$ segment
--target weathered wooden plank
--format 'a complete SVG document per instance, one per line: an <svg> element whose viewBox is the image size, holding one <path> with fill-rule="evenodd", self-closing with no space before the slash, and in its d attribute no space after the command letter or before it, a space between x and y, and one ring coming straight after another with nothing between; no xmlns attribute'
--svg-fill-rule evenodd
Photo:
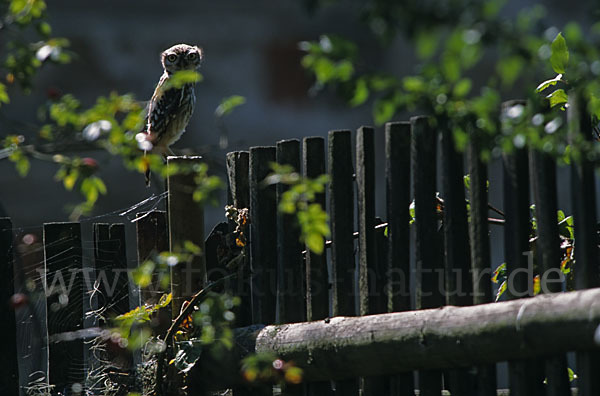
<svg viewBox="0 0 600 396"><path fill-rule="evenodd" d="M137 257L139 266L147 260L153 258L153 256L169 249L169 238L166 211L153 210L155 211L136 213L136 224ZM160 297L161 291L157 289L156 279L153 279L152 286L145 288L141 288L141 303L157 303Z"/></svg>
<svg viewBox="0 0 600 396"><path fill-rule="evenodd" d="M453 132L445 121L439 123L441 139L441 161L445 165L441 167L444 205L443 212L444 255L445 277L445 296L446 304L461 306L472 305L472 294L473 288L470 267L470 254L468 228L463 176L464 172L464 159L462 154L456 150ZM450 369L445 375L447 389L453 394L472 394L475 390L475 377L472 370L460 369Z"/></svg>
<svg viewBox="0 0 600 396"><path fill-rule="evenodd" d="M196 174L194 167L199 166L202 162L200 157L177 157L169 156L167 160L167 165L178 169L176 173L169 175L167 179L168 201L169 249L173 252L183 252L185 242L189 241L199 247L202 253L204 249L204 211L202 205L193 199L196 184L195 179ZM184 300L189 298L197 291L201 289L206 282L206 265L204 253L194 256L189 263L179 263L171 268L172 316L179 316L180 308Z"/></svg>
<svg viewBox="0 0 600 396"><path fill-rule="evenodd" d="M12 223L10 218L0 218L0 322L3 324L0 327L0 339L4 340L3 352L0 357L0 371L3 373L0 376L0 394L8 396L15 396L19 395L19 382L17 358L16 329L15 308L16 301L11 302L14 292L13 251L13 236Z"/></svg>
<svg viewBox="0 0 600 396"><path fill-rule="evenodd" d="M231 196L231 204L238 209L249 208L250 204L249 175L249 151L237 151L228 153L226 158L227 166L228 183ZM244 257L238 268L238 276L234 281L236 284L235 294L241 299L241 304L235 309L236 317L236 325L241 326L247 326L252 324L252 311L251 282L248 245L243 247ZM232 225L230 231L235 230L235 225ZM249 229L247 229L245 234L249 234Z"/></svg>
<svg viewBox="0 0 600 396"><path fill-rule="evenodd" d="M329 294L329 284L327 268L326 252L319 254L312 252L307 246L305 255L306 277L306 317L308 321L324 319L329 316L330 301ZM308 178L313 179L318 177L326 173L325 158L325 139L322 137L307 137L303 139L302 161L303 163L303 175ZM334 395L330 381L322 381L307 383L307 394L313 396L319 396ZM320 205L325 211L326 205L326 193L317 194L314 202Z"/></svg>
<svg viewBox="0 0 600 396"><path fill-rule="evenodd" d="M279 323L292 323L306 320L304 284L304 273L302 251L303 250L300 239L300 229L295 214L288 214L277 211L277 242L278 264L278 277ZM300 142L296 139L277 141L276 148L276 162L281 165L291 165L296 172L301 172L300 153ZM282 201L284 193L289 190L289 186L282 183L277 183L276 188L277 206Z"/></svg>
<svg viewBox="0 0 600 396"><path fill-rule="evenodd" d="M356 315L354 279L355 267L353 232L354 226L354 189L352 156L351 131L329 131L328 156L329 172L331 179L329 187L330 222L332 233L332 240L331 257L333 276L333 315Z"/></svg>
<svg viewBox="0 0 600 396"><path fill-rule="evenodd" d="M356 293L354 284L355 272L354 242L353 238L354 222L354 190L352 153L351 132L346 130L330 131L328 137L328 168L331 179L329 189L330 223L332 234L331 261L333 284L333 294L332 311L334 315L345 315L352 316L357 314L356 305ZM337 394L347 396L358 395L359 389L358 379L352 379L345 381L340 381L335 384Z"/></svg>
<svg viewBox="0 0 600 396"><path fill-rule="evenodd" d="M387 279L389 297L388 304L388 312L407 311L411 309L410 298L410 217L409 209L410 203L410 156L411 126L410 122L386 123L385 134L386 176L386 195L388 228ZM391 378L391 384L390 394L394 396L414 396L414 380L412 371L407 373L399 374Z"/></svg>
<svg viewBox="0 0 600 396"><path fill-rule="evenodd" d="M266 186L263 182L271 171L269 163L276 160L276 147L270 146L266 147L251 147L249 157L250 222L250 262L253 276L252 285L252 295L253 323L275 324L276 316L277 250L272 243L277 240L277 221L276 190L275 185Z"/></svg>
<svg viewBox="0 0 600 396"><path fill-rule="evenodd" d="M246 332L244 337L238 340L247 352L272 352L286 360L292 360L303 369L305 380L341 379L378 374L391 374L415 369L430 370L488 364L499 361L551 356L571 350L599 350L593 337L600 322L600 288L573 292L539 295L533 298L463 307L446 306L441 308L358 317L336 317L332 320L268 326L257 332ZM219 357L219 362L231 362L221 366L218 374L206 379L214 389L225 388L240 381L238 360L229 360L229 355ZM213 367L216 363L209 359L200 361L188 375L201 377L204 367ZM234 347L230 354L239 358L245 353ZM506 345L519 345L519 348L507 348Z"/></svg>
<svg viewBox="0 0 600 396"><path fill-rule="evenodd" d="M571 173L571 185L576 246L575 251L575 259L577 263L575 270L575 289L583 289L596 287L600 284L599 269L600 254L598 248L598 239L594 163L586 158L585 152L578 158L572 158ZM577 370L580 392L582 396L600 395L600 354L587 352L577 354ZM568 113L570 138L573 143L579 140L588 141L592 139L593 128L590 115L587 111L585 101L574 92L570 92L569 97L569 106Z"/></svg>
<svg viewBox="0 0 600 396"><path fill-rule="evenodd" d="M473 287L473 304L483 304L493 302L491 282L491 254L488 223L488 204L487 165L481 160L481 152L482 138L479 130L471 130L470 135L470 141L468 147L468 155L470 182L469 194L470 204L470 220L469 224L470 242L470 255ZM477 366L477 396L494 396L496 392L496 364Z"/></svg>
<svg viewBox="0 0 600 396"><path fill-rule="evenodd" d="M103 309L102 316L108 319L129 311L129 293L125 239L125 229L123 224L115 224L95 223L93 230L95 267L96 275L96 282L98 282L98 309Z"/></svg>
<svg viewBox="0 0 600 396"><path fill-rule="evenodd" d="M323 319L329 316L329 283L327 269L326 253L321 254L317 254L307 249L305 258L306 262L307 308L307 320L316 320ZM326 173L325 160L325 140L321 137L308 137L303 139L303 171L305 177L313 179ZM315 196L315 203L318 203L325 211L326 205L326 194L322 193Z"/></svg>
<svg viewBox="0 0 600 396"><path fill-rule="evenodd" d="M82 267L82 252L80 223L46 223L43 227L44 252L46 281L47 327L49 337L83 329L83 293L84 283ZM49 343L49 382L59 390L77 383L83 384L85 372L81 368L84 363L84 347L82 338L58 343Z"/></svg>
<svg viewBox="0 0 600 396"><path fill-rule="evenodd" d="M385 260L378 261L377 241L375 229L375 145L374 128L364 126L358 129L356 137L356 172L358 219L358 237L359 309L361 315L374 314L387 312L386 275ZM373 395L388 394L390 382L388 377L383 376L364 378L364 395Z"/></svg>
<svg viewBox="0 0 600 396"><path fill-rule="evenodd" d="M533 286L532 275L533 267L529 268L529 263L532 258L529 246L529 236L531 231L529 214L530 210L529 194L530 190L527 148L515 148L510 152L504 152L503 161L504 212L506 216L504 230L504 248L507 272L506 295L509 300L533 295ZM509 361L509 379L511 392L518 396L527 396L540 395L544 392L543 383L543 363L535 361ZM511 109L525 105L524 101L517 100L503 103L502 114L510 120ZM510 122L506 122L504 128L511 128Z"/></svg>
<svg viewBox="0 0 600 396"><path fill-rule="evenodd" d="M439 276L443 274L443 261L440 256L440 246L438 228L436 192L436 160L437 134L430 124L430 120L426 117L420 116L411 118L411 166L413 187L415 199L416 253L416 278L415 297L417 310L442 306L445 301L441 291ZM436 370L430 371L419 371L419 388L422 395L427 396L440 394L442 387L442 373Z"/></svg>
<svg viewBox="0 0 600 396"><path fill-rule="evenodd" d="M554 159L548 154L535 150L529 150L530 175L533 187L535 206L535 213L537 221L537 261L540 274L540 289L542 293L561 292L563 275L560 269L561 257L559 231L557 221L557 208L556 165ZM567 368L567 360L565 355L561 355L545 360L545 368L547 383L546 396L558 396L568 394L570 387Z"/></svg>

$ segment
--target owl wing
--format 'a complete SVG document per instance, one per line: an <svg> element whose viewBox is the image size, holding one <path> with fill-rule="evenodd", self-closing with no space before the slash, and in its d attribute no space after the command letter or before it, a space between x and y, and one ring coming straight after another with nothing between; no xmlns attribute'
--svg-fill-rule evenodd
<svg viewBox="0 0 600 396"><path fill-rule="evenodd" d="M169 125L177 116L182 94L182 90L173 88L165 90L164 87L167 79L161 79L149 104L149 112L147 122L147 126L148 140L155 145L159 145L161 141L168 129Z"/></svg>

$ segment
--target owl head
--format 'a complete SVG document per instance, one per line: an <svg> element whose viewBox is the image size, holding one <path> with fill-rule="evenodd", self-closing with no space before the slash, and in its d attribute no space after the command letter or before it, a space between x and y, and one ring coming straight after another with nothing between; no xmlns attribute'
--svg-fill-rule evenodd
<svg viewBox="0 0 600 396"><path fill-rule="evenodd" d="M203 56L203 52L201 48L196 46L192 46L185 44L178 44L169 48L161 53L161 62L165 71L170 74L182 70L192 70L196 69L200 66Z"/></svg>

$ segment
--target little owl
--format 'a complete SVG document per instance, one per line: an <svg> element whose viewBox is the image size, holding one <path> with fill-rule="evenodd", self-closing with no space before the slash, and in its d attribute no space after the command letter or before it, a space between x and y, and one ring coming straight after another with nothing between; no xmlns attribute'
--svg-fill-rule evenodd
<svg viewBox="0 0 600 396"><path fill-rule="evenodd" d="M200 67L203 56L202 48L185 44L177 44L161 53L161 61L164 71L155 89L148 106L148 114L140 140L144 142L143 148L165 156L172 153L169 147L181 137L193 113L195 102L194 83L188 83L178 87L173 86L172 77L175 72L186 70L195 70ZM147 167L146 174L146 186L150 183L150 171Z"/></svg>

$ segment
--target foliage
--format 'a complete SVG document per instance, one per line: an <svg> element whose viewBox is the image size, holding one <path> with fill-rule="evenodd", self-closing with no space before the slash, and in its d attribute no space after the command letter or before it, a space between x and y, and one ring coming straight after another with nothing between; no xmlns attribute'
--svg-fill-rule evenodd
<svg viewBox="0 0 600 396"><path fill-rule="evenodd" d="M229 114L236 108L246 103L245 97L238 95L235 95L224 98L221 102L217 107L215 111L215 116L219 118L225 116Z"/></svg>
<svg viewBox="0 0 600 396"><path fill-rule="evenodd" d="M3 18L0 22L0 31L3 31L3 40L6 49L0 58L0 75L4 76L6 84L0 82L0 105L9 103L10 99L7 89L7 85L18 84L26 93L30 92L36 72L44 65L48 63L55 63L62 64L70 62L72 56L66 49L69 45L68 39L51 37L52 31L51 27L46 20L45 12L47 7L45 0L0 0L0 14Z"/></svg>
<svg viewBox="0 0 600 396"><path fill-rule="evenodd" d="M294 365L292 361L286 362L280 359L272 353L264 352L262 353L252 354L246 357L242 362L242 374L245 380L250 383L266 383L277 384L284 386L287 384L298 384L302 382L303 374L302 369Z"/></svg>
<svg viewBox="0 0 600 396"><path fill-rule="evenodd" d="M484 141L482 157L488 159L503 152L527 145L552 153L566 161L576 152L600 154L600 148L578 141L579 150L568 149L564 115L547 109L565 109L571 94L581 96L591 115L600 116L600 65L597 41L600 37L600 24L596 24L587 32L575 23L568 23L561 34L555 27L544 27L547 11L539 5L521 10L515 18L509 19L502 14L503 0L480 1L468 0L455 0L444 3L412 0L402 2L367 0L364 5L362 19L384 46L399 38L404 38L413 43L417 61L412 74L401 77L372 68L360 60L358 45L349 40L338 36L323 35L318 41L300 43L300 48L306 52L301 64L315 77L315 89L319 90L329 86L335 88L351 107L371 103L374 123L380 125L405 111L418 111L432 116L439 127L453 131L457 147L464 148L470 134L477 133ZM516 89L528 100L527 108L509 108L502 118L510 127L498 125L501 97ZM469 75L484 68L488 76L479 90ZM550 68L557 73L556 77L534 85ZM536 94L535 85L540 93L553 87L551 92L542 95Z"/></svg>
<svg viewBox="0 0 600 396"><path fill-rule="evenodd" d="M559 231L561 258L560 270L564 276L565 290L574 290L574 279L571 270L574 260L574 225L572 216L566 216L562 210L557 210L557 223ZM495 269L491 279L493 283L498 284L498 288L495 300L499 301L504 294L507 288L507 270L506 263L502 263ZM531 213L530 220L531 234L529 240L529 251L537 254L536 244L537 222L535 212L535 205L531 205ZM535 296L541 292L541 276L540 269L534 266L532 275L533 283L531 287Z"/></svg>
<svg viewBox="0 0 600 396"><path fill-rule="evenodd" d="M230 350L233 346L233 333L231 326L235 318L232 309L240 303L239 297L235 297L225 294L210 293L206 299L202 302L191 316L188 326L182 326L176 335L178 351L170 363L175 365L177 369L185 373L191 369L205 350L218 357L226 350Z"/></svg>
<svg viewBox="0 0 600 396"><path fill-rule="evenodd" d="M325 186L329 180L328 175L322 175L314 179L312 179L300 176L290 165L282 165L275 163L271 163L271 168L273 171L264 181L266 185L281 183L289 186L282 195L279 205L279 211L289 214L296 214L296 218L300 227L301 235L301 240L305 242L308 248L312 251L318 254L322 254L324 249L325 242L325 238L330 235L330 230L328 224L328 216L320 204L315 203L317 195L324 193Z"/></svg>

